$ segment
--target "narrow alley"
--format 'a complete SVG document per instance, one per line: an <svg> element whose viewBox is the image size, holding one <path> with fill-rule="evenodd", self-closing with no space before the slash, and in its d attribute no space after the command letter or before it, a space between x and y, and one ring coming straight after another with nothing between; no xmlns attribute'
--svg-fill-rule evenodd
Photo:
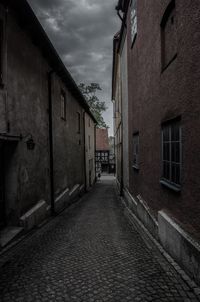
<svg viewBox="0 0 200 302"><path fill-rule="evenodd" d="M12 252L8 252L0 261L0 301L39 301L84 301L88 302L97 301L183 301L199 301L194 293L158 251L150 245L145 243L140 235L128 221L124 215L122 206L116 192L114 179L110 176L101 179L89 193L85 195L78 203L69 210L63 212L16 247Z"/></svg>

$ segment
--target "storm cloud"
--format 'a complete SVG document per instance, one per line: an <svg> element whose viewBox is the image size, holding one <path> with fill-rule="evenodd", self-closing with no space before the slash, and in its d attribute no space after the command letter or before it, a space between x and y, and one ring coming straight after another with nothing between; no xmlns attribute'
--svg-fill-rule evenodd
<svg viewBox="0 0 200 302"><path fill-rule="evenodd" d="M104 116L106 122L110 127L110 135L112 132L112 114L111 91L112 57L112 43L113 35L118 31L120 24L118 17L116 15L115 7L118 0L77 0L29 0L29 2L63 61L77 83L83 82L87 84L91 82L98 82L103 89L99 97L107 103L108 109Z"/></svg>

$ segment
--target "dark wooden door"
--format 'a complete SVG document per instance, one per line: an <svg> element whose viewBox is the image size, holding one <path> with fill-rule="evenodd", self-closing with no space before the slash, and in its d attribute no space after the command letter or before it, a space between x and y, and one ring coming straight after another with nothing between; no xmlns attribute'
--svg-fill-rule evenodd
<svg viewBox="0 0 200 302"><path fill-rule="evenodd" d="M4 227L6 222L5 219L5 200L4 195L5 197L4 190L4 145L2 144L0 144L0 228Z"/></svg>

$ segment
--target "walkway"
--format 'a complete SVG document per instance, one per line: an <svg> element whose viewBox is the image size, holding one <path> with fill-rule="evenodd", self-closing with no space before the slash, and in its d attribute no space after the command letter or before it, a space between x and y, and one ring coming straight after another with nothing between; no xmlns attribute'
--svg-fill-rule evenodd
<svg viewBox="0 0 200 302"><path fill-rule="evenodd" d="M155 253L151 247L143 241L140 235L128 222L124 215L115 191L113 179L106 178L98 183L92 191L84 196L81 202L71 210L64 212L42 228L22 244L1 263L0 274L0 301L50 302L57 301L83 302L124 301L174 301L198 301L192 291L174 270L159 253Z"/></svg>

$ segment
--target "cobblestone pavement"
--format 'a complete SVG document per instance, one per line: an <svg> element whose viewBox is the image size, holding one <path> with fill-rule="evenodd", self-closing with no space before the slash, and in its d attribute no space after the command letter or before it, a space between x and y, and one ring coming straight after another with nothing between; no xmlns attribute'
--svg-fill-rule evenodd
<svg viewBox="0 0 200 302"><path fill-rule="evenodd" d="M114 190L114 182L108 178L98 183L92 191L84 196L81 202L70 211L66 211L43 227L12 252L0 260L0 301L47 301L73 301L77 302L82 301L89 302L122 301L198 301L194 293L163 257L148 244L144 242L139 233L129 223L123 214L123 210Z"/></svg>

